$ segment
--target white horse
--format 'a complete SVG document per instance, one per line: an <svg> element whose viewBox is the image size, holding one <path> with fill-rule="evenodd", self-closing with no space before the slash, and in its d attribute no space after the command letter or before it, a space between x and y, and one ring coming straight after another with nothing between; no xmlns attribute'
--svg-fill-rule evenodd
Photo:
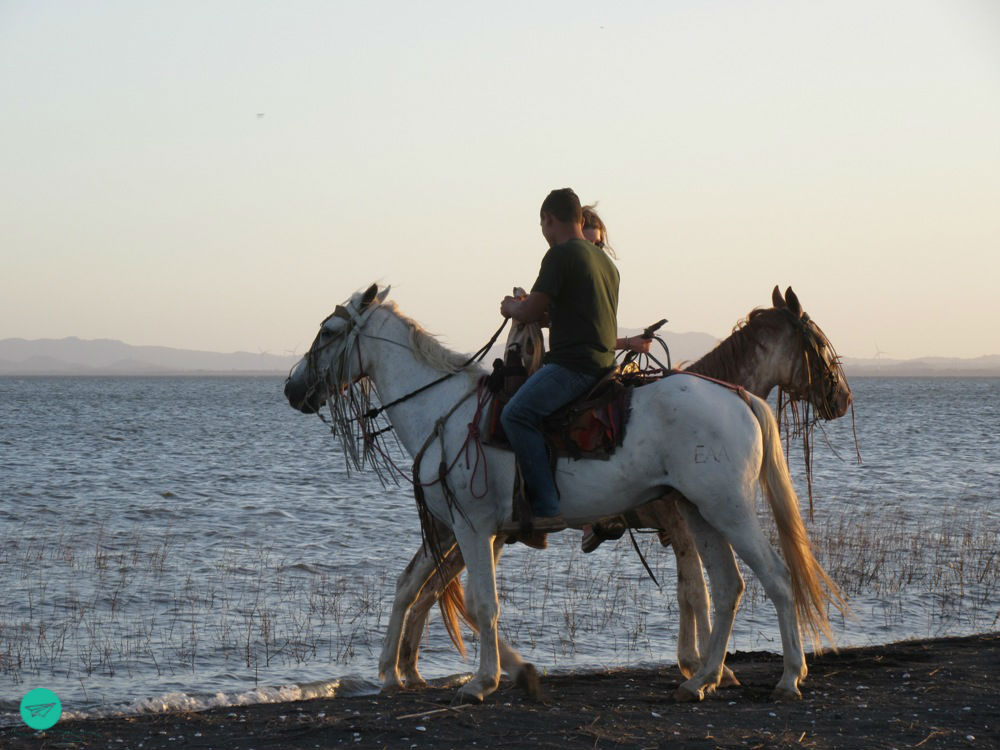
<svg viewBox="0 0 1000 750"><path fill-rule="evenodd" d="M791 287L783 297L777 286L772 293L772 308L754 310L714 349L686 370L740 385L764 399L777 386L792 403L814 409L819 418L831 420L845 415L853 398L835 350L823 332L805 312ZM378 669L385 691L426 686L417 668L420 643L432 603L440 600L443 623L459 651L465 655L458 620L466 617L463 593L458 576L464 568L460 550L446 527L436 532L448 550L438 562L424 544L399 578ZM696 545L677 508L677 492L641 506L619 519L635 528L659 529L664 545L669 543L675 555L679 612L677 652L679 670L689 679L701 664L698 644L707 644L711 632L709 602ZM535 362L524 362L529 373L537 369L541 336L527 326L519 332L513 328L507 343L515 342ZM530 693L538 689L532 666L523 664L515 676ZM515 652L500 639L499 644L501 663L518 669ZM725 666L720 686L740 684L729 668ZM501 553L502 540L494 545L495 558Z"/></svg>
<svg viewBox="0 0 1000 750"><path fill-rule="evenodd" d="M719 683L732 624L744 586L733 555L733 549L758 576L777 611L783 654L783 672L774 692L779 697L800 697L798 683L807 673L799 625L815 638L832 636L826 614L827 604L844 607L839 591L813 557L781 449L779 432L771 410L763 399L682 373L639 388L632 396L632 414L623 445L608 461L559 461L556 471L561 491L561 511L573 526L622 513L675 488L688 499L680 509L697 542L716 599L712 632L700 669L677 689L679 698L698 699ZM498 688L501 670L497 630L499 611L495 575L494 542L503 523L511 518L514 463L512 454L483 447L489 475L474 475L474 464L456 460L469 443L479 368L467 368L444 380L441 376L464 366L462 357L447 350L385 300L388 292L374 286L355 294L324 321L308 354L293 368L284 390L291 405L307 413L315 413L328 398L334 415L345 413L338 401L358 379L367 378L376 389L402 444L413 455L423 455L420 472L413 478L425 488L425 511L452 530L468 569L468 612L481 633L480 665L472 679L460 688L456 700L478 702ZM771 547L757 521L754 509L755 486L759 483L773 513L785 560Z"/></svg>

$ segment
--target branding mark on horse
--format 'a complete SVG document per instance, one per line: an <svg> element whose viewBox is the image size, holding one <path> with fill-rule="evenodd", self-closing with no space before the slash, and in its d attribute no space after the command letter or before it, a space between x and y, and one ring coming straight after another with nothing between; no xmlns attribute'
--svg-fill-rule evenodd
<svg viewBox="0 0 1000 750"><path fill-rule="evenodd" d="M697 464L707 463L710 459L716 463L729 462L731 461L726 448L724 445L711 446L711 447L699 444L695 446L694 461Z"/></svg>

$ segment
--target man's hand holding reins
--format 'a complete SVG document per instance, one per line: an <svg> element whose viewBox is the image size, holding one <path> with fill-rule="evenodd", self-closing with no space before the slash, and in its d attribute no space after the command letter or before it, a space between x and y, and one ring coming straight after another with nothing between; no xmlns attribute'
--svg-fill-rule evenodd
<svg viewBox="0 0 1000 750"><path fill-rule="evenodd" d="M523 297L505 296L500 305L500 312L503 317L510 318L523 323L532 323L544 320L550 301L549 295L541 292L533 292Z"/></svg>

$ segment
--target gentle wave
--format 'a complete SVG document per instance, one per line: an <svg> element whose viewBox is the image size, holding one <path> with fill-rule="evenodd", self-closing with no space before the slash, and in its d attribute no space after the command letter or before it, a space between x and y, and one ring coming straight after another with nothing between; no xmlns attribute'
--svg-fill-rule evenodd
<svg viewBox="0 0 1000 750"><path fill-rule="evenodd" d="M378 693L380 687L377 683L358 677L349 676L329 681L274 687L257 687L246 691L230 693L196 694L174 691L154 697L140 699L125 703L79 710L63 710L62 719L106 718L147 714L177 712L196 712L215 708L242 707L260 704L287 702L321 698L361 696ZM0 725L13 725L21 722L19 714L9 713L0 713ZM9 705L0 705L0 710L10 711L17 707Z"/></svg>
<svg viewBox="0 0 1000 750"><path fill-rule="evenodd" d="M172 690L161 695L108 706L64 710L60 719L92 719L121 717L160 713L195 712L219 708L233 708L265 704L303 701L318 698L353 697L376 695L382 690L380 683L355 675L348 675L333 680L312 682L274 687L257 687L243 691L208 694L195 694ZM14 726L21 723L18 704L0 700L0 726ZM462 673L428 681L433 686L446 688L457 688L471 678L471 673Z"/></svg>

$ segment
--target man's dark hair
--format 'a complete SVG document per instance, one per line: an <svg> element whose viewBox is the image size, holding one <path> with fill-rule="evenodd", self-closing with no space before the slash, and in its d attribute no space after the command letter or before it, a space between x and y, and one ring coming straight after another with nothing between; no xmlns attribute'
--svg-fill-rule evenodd
<svg viewBox="0 0 1000 750"><path fill-rule="evenodd" d="M549 213L557 220L564 223L582 224L583 220L582 209L579 198L571 188L564 188L551 191L543 202L539 213Z"/></svg>

